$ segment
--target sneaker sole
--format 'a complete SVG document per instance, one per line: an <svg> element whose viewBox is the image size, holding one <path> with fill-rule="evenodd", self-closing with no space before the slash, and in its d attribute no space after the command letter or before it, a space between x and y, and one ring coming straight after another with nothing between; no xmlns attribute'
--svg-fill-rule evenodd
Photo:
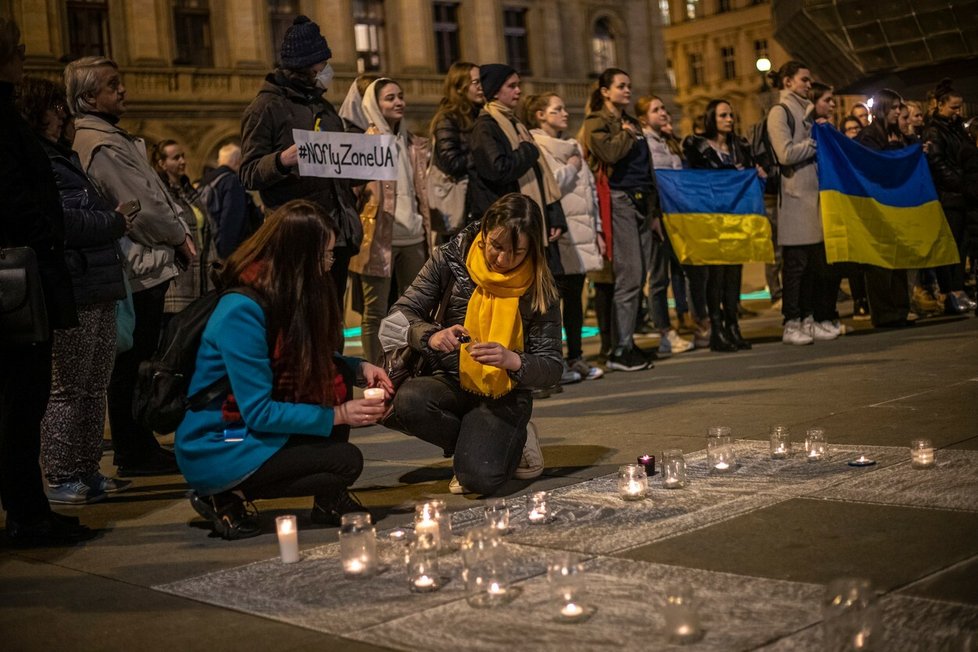
<svg viewBox="0 0 978 652"><path fill-rule="evenodd" d="M518 468L514 474L514 478L521 480L527 480L534 479L542 475L545 468L542 466L538 468Z"/></svg>
<svg viewBox="0 0 978 652"><path fill-rule="evenodd" d="M50 503L62 505L80 505L93 504L101 501L107 498L107 494L104 492L90 497L86 497L76 500L61 499L54 497L48 496L48 502Z"/></svg>
<svg viewBox="0 0 978 652"><path fill-rule="evenodd" d="M650 368L650 364L648 363L637 365L628 366L621 363L613 362L609 362L605 364L607 368L612 370L628 372L632 372L644 370Z"/></svg>

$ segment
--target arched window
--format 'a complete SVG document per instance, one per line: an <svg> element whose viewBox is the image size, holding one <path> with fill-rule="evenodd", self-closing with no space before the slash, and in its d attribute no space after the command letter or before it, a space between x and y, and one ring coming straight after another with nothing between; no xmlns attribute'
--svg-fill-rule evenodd
<svg viewBox="0 0 978 652"><path fill-rule="evenodd" d="M615 44L615 38L608 18L604 17L597 20L594 24L592 35L592 69L594 73L599 74L609 67L615 67L617 63Z"/></svg>

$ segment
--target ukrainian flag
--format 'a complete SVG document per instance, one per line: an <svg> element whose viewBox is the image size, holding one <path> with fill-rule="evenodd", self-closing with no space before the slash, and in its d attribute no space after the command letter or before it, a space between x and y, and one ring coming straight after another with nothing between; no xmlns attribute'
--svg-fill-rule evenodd
<svg viewBox="0 0 978 652"><path fill-rule="evenodd" d="M814 125L813 134L818 146L817 158L822 222L827 262L854 261L891 269L907 269L940 266L959 262L958 251L944 215L921 147L916 145L896 150L874 151L846 137L828 125Z"/></svg>
<svg viewBox="0 0 978 652"><path fill-rule="evenodd" d="M666 230L680 263L697 265L720 264L740 264L750 262L775 262L770 224L765 213L762 183L755 170L732 170L655 170Z"/></svg>

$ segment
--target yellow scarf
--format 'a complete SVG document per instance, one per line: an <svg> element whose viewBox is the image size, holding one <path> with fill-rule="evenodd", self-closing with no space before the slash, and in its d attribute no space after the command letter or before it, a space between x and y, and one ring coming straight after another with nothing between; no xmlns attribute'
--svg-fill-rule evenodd
<svg viewBox="0 0 978 652"><path fill-rule="evenodd" d="M523 347L523 326L519 308L519 299L530 287L534 278L533 264L529 256L516 269L504 274L491 271L486 264L483 235L479 233L467 254L466 264L470 277L476 286L468 303L464 326L471 336L473 342L496 342L513 351L521 351ZM474 360L463 345L459 352L459 370L461 387L469 392L498 399L513 389L513 384L507 370L482 364Z"/></svg>

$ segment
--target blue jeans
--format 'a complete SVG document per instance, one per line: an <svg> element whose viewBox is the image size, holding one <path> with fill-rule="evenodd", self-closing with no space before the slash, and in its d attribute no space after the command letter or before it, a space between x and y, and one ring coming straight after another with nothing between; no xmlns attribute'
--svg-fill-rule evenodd
<svg viewBox="0 0 978 652"><path fill-rule="evenodd" d="M520 461L526 438L526 427L532 411L532 399L528 390L515 390L497 399L474 395L462 389L454 376L439 375L414 378L405 381L395 394L393 403L396 426L405 433L441 447L448 454L454 453L454 472L460 484L468 490L484 495L494 494L512 477Z"/></svg>

